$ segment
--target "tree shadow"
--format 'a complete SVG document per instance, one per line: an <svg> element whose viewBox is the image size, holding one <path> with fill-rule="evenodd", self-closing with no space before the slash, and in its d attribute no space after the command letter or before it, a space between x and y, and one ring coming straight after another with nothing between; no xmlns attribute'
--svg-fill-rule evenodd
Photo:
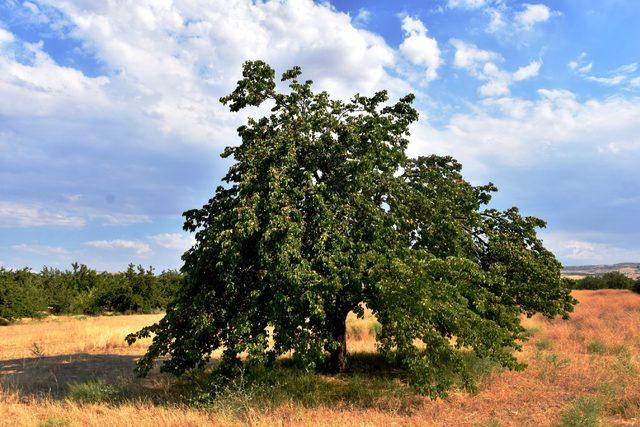
<svg viewBox="0 0 640 427"><path fill-rule="evenodd" d="M24 358L0 361L0 390L7 392L16 392L22 397L62 400L69 398L78 400L72 390L76 385L104 388L104 393L98 395L94 401L115 404L146 402L157 406L190 405L235 413L242 419L243 414L238 412L255 410L268 411L284 404L292 404L305 407L316 407L373 408L397 412L411 412L423 403L423 399L415 395L405 381L403 371L389 364L378 355L369 353L358 353L350 355L348 372L333 375L307 372L295 367L289 358L280 359L273 367L253 372L224 383L216 388L210 388L207 382L200 382L192 376L189 380L180 380L171 375L160 373L157 366L144 378L137 378L132 371L140 355L124 355L79 353L65 355Z"/></svg>
<svg viewBox="0 0 640 427"><path fill-rule="evenodd" d="M42 398L65 399L68 395L69 385L92 381L96 381L110 385L129 398L142 398L153 399L160 395L169 396L168 392L177 381L169 375L159 373L157 367L147 378L138 378L132 373L139 355L123 355L78 353L53 356L45 356L7 360L0 360L0 389L6 392L16 392L23 396Z"/></svg>

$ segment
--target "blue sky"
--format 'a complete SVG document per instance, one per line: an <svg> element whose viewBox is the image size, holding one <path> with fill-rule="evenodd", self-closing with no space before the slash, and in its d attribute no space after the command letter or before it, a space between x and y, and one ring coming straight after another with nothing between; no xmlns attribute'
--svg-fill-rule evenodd
<svg viewBox="0 0 640 427"><path fill-rule="evenodd" d="M549 227L540 234L565 265L640 261L640 25L640 3L634 0L511 1L507 0L360 1L313 2L309 0L260 2L201 0L59 0L31 1L1 0L0 11L0 265L11 268L51 266L64 267L77 260L99 269L122 270L130 261L163 269L180 267L180 255L191 243L191 237L181 231L181 212L204 204L230 163L218 157L223 147L239 143L234 130L244 119L226 111L216 100L232 89L245 59L265 59L280 72L297 64L318 86L342 98L386 88L393 97L415 92L421 120L412 128L410 154L451 154L463 162L465 176L474 183L494 182L500 189L493 202L498 207L519 206L525 214L545 218Z"/></svg>

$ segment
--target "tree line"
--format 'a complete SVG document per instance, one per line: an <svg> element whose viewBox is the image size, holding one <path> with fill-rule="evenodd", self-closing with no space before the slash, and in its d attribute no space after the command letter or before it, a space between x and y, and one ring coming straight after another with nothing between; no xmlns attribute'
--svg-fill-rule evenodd
<svg viewBox="0 0 640 427"><path fill-rule="evenodd" d="M593 276L587 276L577 280L568 279L568 287L575 289L595 290L600 289L628 289L640 293L640 277L635 280L617 271L613 271L601 275Z"/></svg>
<svg viewBox="0 0 640 427"><path fill-rule="evenodd" d="M49 314L95 314L107 312L126 313L148 313L164 309L183 281L181 273L173 270L163 271L157 275L152 267L146 268L130 264L126 271L117 273L99 272L82 264L74 263L69 271L45 267L38 273L27 268L16 270L7 270L0 267L0 318L9 321L24 317L37 317Z"/></svg>

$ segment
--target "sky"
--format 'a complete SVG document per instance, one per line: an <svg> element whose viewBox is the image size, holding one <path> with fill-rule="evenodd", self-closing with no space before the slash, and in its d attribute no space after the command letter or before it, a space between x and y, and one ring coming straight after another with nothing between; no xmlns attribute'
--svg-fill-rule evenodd
<svg viewBox="0 0 640 427"><path fill-rule="evenodd" d="M475 185L492 181L499 189L492 203L497 208L519 207L524 214L544 218L549 226L539 234L564 265L640 262L640 24L640 3L636 0L528 0L314 1L158 0L0 0L0 265L9 268L52 266L65 269L75 260L100 270L119 271L130 262L163 269L181 267L180 254L192 244L192 237L182 231L182 211L202 206L211 196L231 162L218 156L225 146L239 144L236 129L248 116L228 112L217 99L233 90L245 60L264 59L280 73L297 64L319 89L342 99L387 88L393 99L414 92L421 119L413 126L409 151L412 156L431 154L454 155L464 166L463 175Z"/></svg>

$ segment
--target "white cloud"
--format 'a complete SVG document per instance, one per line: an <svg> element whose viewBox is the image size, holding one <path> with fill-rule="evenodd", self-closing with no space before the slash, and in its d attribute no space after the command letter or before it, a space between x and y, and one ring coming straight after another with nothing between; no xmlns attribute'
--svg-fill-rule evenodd
<svg viewBox="0 0 640 427"><path fill-rule="evenodd" d="M474 9L478 9L484 7L489 2L486 0L448 0L447 6L450 8Z"/></svg>
<svg viewBox="0 0 640 427"><path fill-rule="evenodd" d="M560 16L561 12L552 10L544 4L530 4L526 3L522 4L522 9L516 11L511 7L509 3L502 0L448 0L447 7L454 9L460 9L470 11L480 11L486 15L489 20L485 28L488 33L496 33L508 30L511 31L530 31L537 24L546 22L554 16Z"/></svg>
<svg viewBox="0 0 640 427"><path fill-rule="evenodd" d="M178 233L163 233L151 236L147 238L157 245L164 248L178 250L183 252L190 248L195 242L194 236Z"/></svg>
<svg viewBox="0 0 640 427"><path fill-rule="evenodd" d="M37 204L29 204L14 202L0 201L0 227L17 227L21 228L32 227L50 227L79 228L85 226L85 220L81 217L67 212L56 210L52 210Z"/></svg>
<svg viewBox="0 0 640 427"><path fill-rule="evenodd" d="M42 49L42 43L23 43L19 49L4 54L0 53L0 114L11 118L27 117L71 115L79 119L91 112L96 113L108 107L110 103L104 91L109 82L109 78L103 77L92 78L75 69L57 65ZM29 57L29 63L21 62L15 57L19 54ZM14 102L20 98L21 102Z"/></svg>
<svg viewBox="0 0 640 427"><path fill-rule="evenodd" d="M526 3L521 6L523 6L523 10L517 13L514 18L516 24L521 28L525 30L531 30L536 24L546 22L551 18L554 13L549 7L543 4L526 4Z"/></svg>
<svg viewBox="0 0 640 427"><path fill-rule="evenodd" d="M477 73L478 67L488 62L502 61L502 56L495 52L479 49L476 45L457 39L451 39L450 43L455 47L454 64L455 67L465 69Z"/></svg>
<svg viewBox="0 0 640 427"><path fill-rule="evenodd" d="M517 81L526 80L537 76L539 72L540 68L542 64L542 61L532 61L529 65L521 67L512 74L513 80Z"/></svg>
<svg viewBox="0 0 640 427"><path fill-rule="evenodd" d="M495 33L501 30L507 26L504 15L503 11L497 8L486 8L485 13L489 16L490 20L485 30L490 33Z"/></svg>
<svg viewBox="0 0 640 427"><path fill-rule="evenodd" d="M542 61L533 61L526 66L521 67L512 73L501 69L494 63L503 60L501 56L495 52L479 49L476 45L457 39L451 39L450 42L455 48L454 63L454 67L467 70L471 75L485 82L478 90L479 95L486 97L506 96L510 94L510 85L514 82L520 81L532 78L538 75Z"/></svg>
<svg viewBox="0 0 640 427"><path fill-rule="evenodd" d="M0 44L12 42L15 38L13 34L10 32L0 27Z"/></svg>
<svg viewBox="0 0 640 427"><path fill-rule="evenodd" d="M45 1L39 2L41 14L49 10L63 11L63 16L51 14L52 26L57 25L56 19L63 19L73 29L65 36L76 38L101 64L102 76L89 77L74 69L57 65L43 50L41 45L24 45L32 51L33 61L25 65L9 55L0 56L0 114L26 117L59 115L88 121L107 116L125 128L157 128L174 141L219 146L227 145L234 137L239 118L218 103L218 98L231 90L239 75L242 62L248 59L264 59L280 72L294 65L302 65L306 77L314 79L319 88L328 90L337 96L350 97L354 92L371 93L385 87L396 97L409 91L409 85L386 70L396 66L396 53L380 36L354 26L350 15L337 11L327 3L316 3L311 0L288 2L207 1L203 0L164 2L141 0L130 8L116 2L87 2L79 0ZM427 67L427 76L432 79L439 64L437 43L418 31L406 45L414 60ZM413 50L426 46L428 52ZM22 99L22 103L8 102L12 99ZM146 143L158 144L157 137Z"/></svg>
<svg viewBox="0 0 640 427"><path fill-rule="evenodd" d="M640 120L640 98L630 98L614 97L603 100L589 99L579 103L574 94L566 90L538 90L538 99L532 101L507 97L485 99L468 113L454 115L444 128L435 128L422 121L412 132L413 138L409 149L412 155L433 153L453 155L477 176L489 179L498 165L523 166L534 166L578 152L583 155L602 156L619 156L623 154L640 153Z"/></svg>
<svg viewBox="0 0 640 427"><path fill-rule="evenodd" d="M402 28L405 34L405 38L400 46L400 51L411 63L425 67L425 77L428 82L438 77L437 71L441 64L440 50L436 40L427 36L428 30L419 19L406 16L402 22Z"/></svg>
<svg viewBox="0 0 640 427"><path fill-rule="evenodd" d="M353 19L354 24L358 26L364 26L370 21L372 14L370 11L364 8L360 8L357 13L355 17Z"/></svg>
<svg viewBox="0 0 640 427"><path fill-rule="evenodd" d="M140 214L108 213L110 214L104 214L96 215L96 217L104 221L102 225L116 225L120 226L136 224L145 223L149 223L152 221L148 215Z"/></svg>
<svg viewBox="0 0 640 427"><path fill-rule="evenodd" d="M15 251L31 253L38 255L47 256L51 256L64 257L70 254L65 248L36 244L19 244L17 245L12 245L11 249Z"/></svg>
<svg viewBox="0 0 640 427"><path fill-rule="evenodd" d="M633 63L627 64L599 75L594 75L590 74L593 67L593 62L586 63L587 54L583 52L577 57L568 63L569 68L575 71L579 75L589 81L608 86L626 86L629 88L640 86L640 76L635 75L638 69L638 63Z"/></svg>
<svg viewBox="0 0 640 427"><path fill-rule="evenodd" d="M619 236L591 232L575 233L551 232L542 232L542 238L546 246L559 257L567 261L571 264L608 264L622 262L626 261L631 262L636 262L640 257L640 250L617 246L606 241L614 241L619 240Z"/></svg>
<svg viewBox="0 0 640 427"><path fill-rule="evenodd" d="M118 249L132 250L139 255L147 254L151 252L150 246L146 243L140 241L132 240L114 239L116 240L100 240L84 242L86 246L88 246L99 249L105 249L109 250Z"/></svg>
<svg viewBox="0 0 640 427"><path fill-rule="evenodd" d="M618 75L616 76L606 77L602 77L590 76L586 77L587 80L609 86L616 86L623 82L626 78L627 77L622 75Z"/></svg>
<svg viewBox="0 0 640 427"><path fill-rule="evenodd" d="M352 17L335 9L328 3L309 0L260 2L216 0L138 1L130 3L75 0L31 0L40 15L47 16L52 33L78 44L76 55L88 59L90 74L55 61L43 43L28 43L4 29L0 31L0 118L11 122L11 127L0 126L0 157L13 167L6 169L0 164L0 179L12 179L21 190L62 199L64 194L83 194L82 200L71 200L74 214L66 213L68 205L29 207L27 202L11 202L27 206L0 212L0 226L82 226L87 220L119 225L146 222L160 215L180 215L186 201L200 200L202 188L194 185L188 173L176 179L165 168L197 164L193 157L238 142L236 128L244 119L227 111L217 100L232 90L245 60L264 59L280 72L297 64L304 70L304 77L314 79L316 87L343 98L388 89L393 98L411 92L411 85L401 78L396 67L401 54L378 35L355 26ZM429 77L434 75L439 63L435 48L431 54L415 53ZM104 205L106 194L118 194L117 204ZM36 10L28 4L19 8L26 14ZM161 202L171 190L170 208ZM431 40L419 31L417 41Z"/></svg>

